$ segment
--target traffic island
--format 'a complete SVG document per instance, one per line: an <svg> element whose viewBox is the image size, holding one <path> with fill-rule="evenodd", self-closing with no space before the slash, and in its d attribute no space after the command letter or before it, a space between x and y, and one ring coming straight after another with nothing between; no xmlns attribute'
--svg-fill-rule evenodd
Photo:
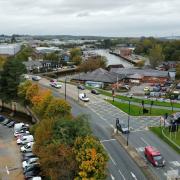
<svg viewBox="0 0 180 180"><path fill-rule="evenodd" d="M126 141L122 135L117 133L113 133L113 135L112 135L121 145L126 151L129 155L134 161L144 174L148 180L157 180L158 178L151 172L143 158L139 155L135 148L130 145L127 146L127 142Z"/></svg>

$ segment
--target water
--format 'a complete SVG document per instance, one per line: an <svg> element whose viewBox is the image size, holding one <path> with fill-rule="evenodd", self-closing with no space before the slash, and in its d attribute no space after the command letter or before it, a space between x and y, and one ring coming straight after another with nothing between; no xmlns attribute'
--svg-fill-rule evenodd
<svg viewBox="0 0 180 180"><path fill-rule="evenodd" d="M120 57L114 56L116 55L109 54L109 51L107 50L102 49L100 50L96 50L92 51L102 56L105 56L107 59L107 63L108 65L121 64L125 67L127 68L128 66L128 68L133 67L133 65Z"/></svg>

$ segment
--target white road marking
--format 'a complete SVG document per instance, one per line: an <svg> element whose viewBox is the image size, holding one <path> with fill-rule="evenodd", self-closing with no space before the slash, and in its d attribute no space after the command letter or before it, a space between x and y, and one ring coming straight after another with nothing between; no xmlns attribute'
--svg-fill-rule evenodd
<svg viewBox="0 0 180 180"><path fill-rule="evenodd" d="M114 180L116 179L114 177L111 173L111 179Z"/></svg>
<svg viewBox="0 0 180 180"><path fill-rule="evenodd" d="M117 164L114 159L113 159L109 153L108 154L109 156L114 165L116 166Z"/></svg>
<svg viewBox="0 0 180 180"><path fill-rule="evenodd" d="M135 149L139 152L143 152L144 151L144 147L139 147Z"/></svg>
<svg viewBox="0 0 180 180"><path fill-rule="evenodd" d="M118 170L118 171L122 177L124 179L122 180L126 180L124 176L120 170Z"/></svg>
<svg viewBox="0 0 180 180"><path fill-rule="evenodd" d="M101 143L111 141L116 141L116 139L109 139L107 140L102 140L100 141Z"/></svg>
<svg viewBox="0 0 180 180"><path fill-rule="evenodd" d="M175 166L180 167L180 162L178 161L171 161L170 163L174 165Z"/></svg>
<svg viewBox="0 0 180 180"><path fill-rule="evenodd" d="M137 180L137 179L134 173L132 171L131 173L132 177L136 180Z"/></svg>
<svg viewBox="0 0 180 180"><path fill-rule="evenodd" d="M6 171L8 175L10 174L7 166L6 167Z"/></svg>
<svg viewBox="0 0 180 180"><path fill-rule="evenodd" d="M141 137L140 139L148 146L150 145Z"/></svg>

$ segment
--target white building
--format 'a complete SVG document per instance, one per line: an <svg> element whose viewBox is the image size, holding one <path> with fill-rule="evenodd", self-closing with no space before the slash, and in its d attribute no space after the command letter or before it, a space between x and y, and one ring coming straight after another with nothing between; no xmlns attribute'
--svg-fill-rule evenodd
<svg viewBox="0 0 180 180"><path fill-rule="evenodd" d="M57 51L58 51L58 52L62 50L57 47L36 47L36 51L42 53L51 53Z"/></svg>
<svg viewBox="0 0 180 180"><path fill-rule="evenodd" d="M21 47L21 45L19 44L0 44L0 55L7 55L11 56L16 54L20 51Z"/></svg>

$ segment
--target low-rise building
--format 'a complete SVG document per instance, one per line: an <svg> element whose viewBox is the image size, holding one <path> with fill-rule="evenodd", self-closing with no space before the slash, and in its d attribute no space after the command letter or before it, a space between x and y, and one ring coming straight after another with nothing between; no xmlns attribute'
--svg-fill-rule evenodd
<svg viewBox="0 0 180 180"><path fill-rule="evenodd" d="M0 55L13 56L19 52L21 48L21 45L19 44L0 44Z"/></svg>

